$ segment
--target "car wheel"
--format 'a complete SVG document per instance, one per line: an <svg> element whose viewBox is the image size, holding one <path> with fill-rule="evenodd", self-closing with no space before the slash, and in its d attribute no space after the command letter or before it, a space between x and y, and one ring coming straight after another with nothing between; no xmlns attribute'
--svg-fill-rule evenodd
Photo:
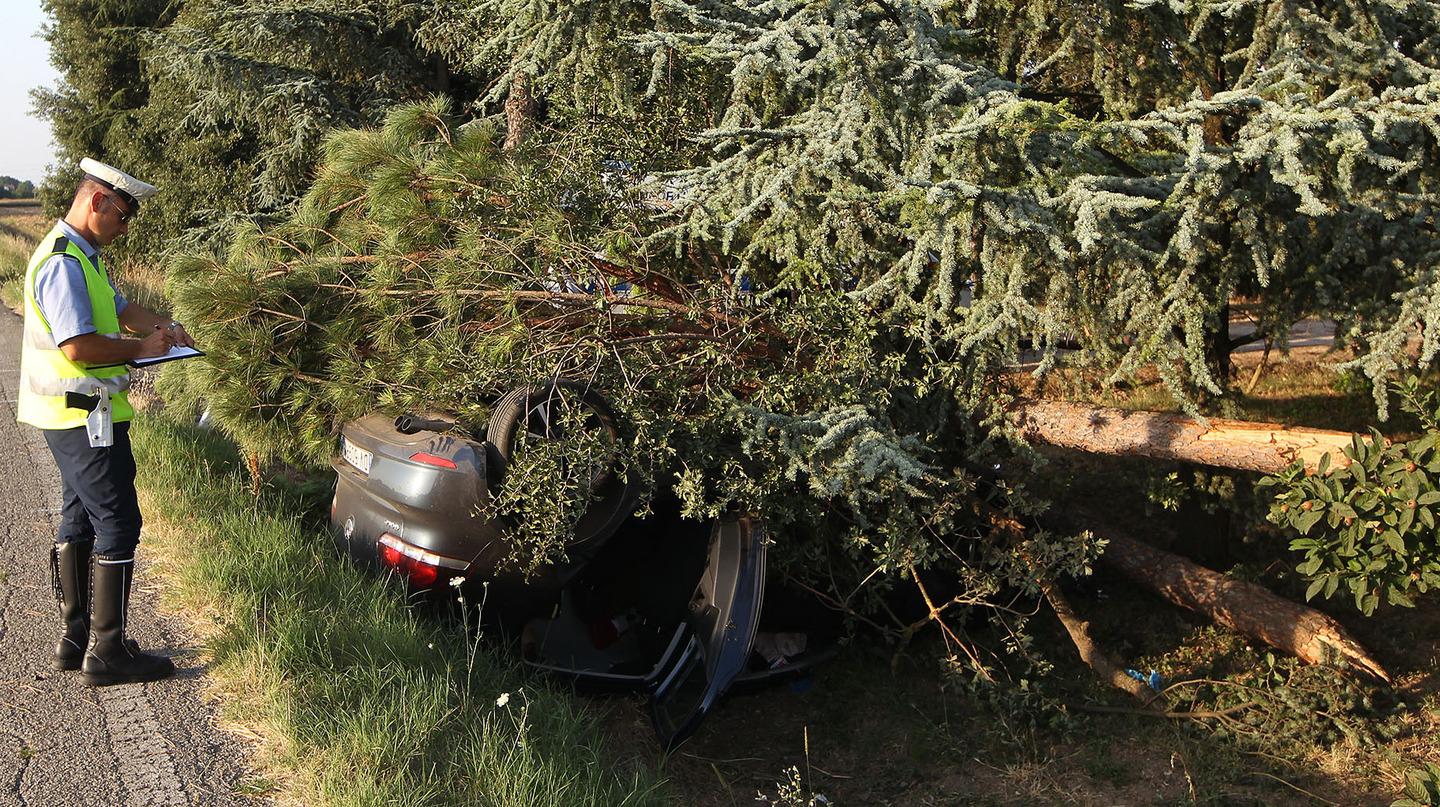
<svg viewBox="0 0 1440 807"><path fill-rule="evenodd" d="M613 477L619 437L616 417L610 406L599 393L589 386L576 381L562 380L554 382L517 388L506 395L497 403L487 424L486 439L493 449L490 453L487 473L492 489L497 488L513 458L522 427L531 436L547 439L560 439L565 437L557 423L563 416L579 415L584 430L599 432L599 437L610 447L608 452L592 469L588 490L594 494Z"/></svg>

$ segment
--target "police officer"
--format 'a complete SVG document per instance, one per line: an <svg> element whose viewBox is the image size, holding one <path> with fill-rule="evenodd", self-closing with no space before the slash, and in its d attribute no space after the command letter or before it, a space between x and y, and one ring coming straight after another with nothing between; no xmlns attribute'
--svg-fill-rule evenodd
<svg viewBox="0 0 1440 807"><path fill-rule="evenodd" d="M133 412L127 398L129 360L163 355L174 345L194 346L181 324L125 299L112 285L97 251L125 233L142 200L156 193L156 188L114 168L87 158L80 163L84 174L68 212L44 238L28 264L24 288L24 335L17 420L41 428L64 482L62 517L50 561L64 628L52 662L56 670L81 670L84 683L94 686L161 679L175 672L169 658L144 653L125 634L135 552L142 523L134 485L136 468L127 431ZM110 446L101 437L95 446L87 426L88 410L71 406L66 392L109 397L114 424Z"/></svg>

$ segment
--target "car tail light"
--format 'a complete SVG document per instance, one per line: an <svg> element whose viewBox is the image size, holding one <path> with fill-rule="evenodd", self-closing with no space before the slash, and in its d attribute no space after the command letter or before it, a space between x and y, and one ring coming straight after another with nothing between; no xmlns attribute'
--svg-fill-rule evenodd
<svg viewBox="0 0 1440 807"><path fill-rule="evenodd" d="M457 469L456 463L450 459L423 452L418 452L411 455L409 459L416 462L442 468L454 470Z"/></svg>
<svg viewBox="0 0 1440 807"><path fill-rule="evenodd" d="M377 542L377 554L382 565L394 569L405 576L413 586L424 588L432 587L442 580L446 581L464 571L469 565L466 561L437 554L408 543L389 533L382 533Z"/></svg>
<svg viewBox="0 0 1440 807"><path fill-rule="evenodd" d="M378 548L380 559L383 564L392 568L399 569L405 559L404 555L396 548L388 544L384 543L384 537Z"/></svg>
<svg viewBox="0 0 1440 807"><path fill-rule="evenodd" d="M408 571L410 582L417 587L427 588L435 584L439 576L439 571L436 567L424 564L417 561L412 564Z"/></svg>

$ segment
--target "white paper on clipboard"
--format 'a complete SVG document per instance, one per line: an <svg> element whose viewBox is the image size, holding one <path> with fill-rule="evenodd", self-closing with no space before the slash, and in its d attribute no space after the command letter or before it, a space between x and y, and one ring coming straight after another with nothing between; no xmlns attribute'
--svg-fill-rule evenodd
<svg viewBox="0 0 1440 807"><path fill-rule="evenodd" d="M127 364L132 367L144 367L175 360L190 358L205 355L202 351L194 348L176 345L163 355L155 357L141 358L128 361Z"/></svg>

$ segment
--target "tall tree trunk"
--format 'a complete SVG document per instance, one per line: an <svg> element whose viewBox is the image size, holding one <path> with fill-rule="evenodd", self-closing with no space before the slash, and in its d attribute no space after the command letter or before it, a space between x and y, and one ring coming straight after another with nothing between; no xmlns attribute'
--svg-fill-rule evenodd
<svg viewBox="0 0 1440 807"><path fill-rule="evenodd" d="M1214 379L1220 386L1222 390L1226 388L1231 377L1231 342L1229 332L1230 306L1227 301L1216 314L1218 322L1213 322L1205 352L1207 365Z"/></svg>
<svg viewBox="0 0 1440 807"><path fill-rule="evenodd" d="M448 66L443 58L437 55L433 58L432 62L434 70L432 80L432 85L437 92L442 93L449 93L451 89L451 73Z"/></svg>
<svg viewBox="0 0 1440 807"><path fill-rule="evenodd" d="M504 107L506 126L506 137L503 148L508 152L522 144L529 134L532 127L536 109L535 101L532 92L530 75L524 71L518 71L514 73Z"/></svg>
<svg viewBox="0 0 1440 807"><path fill-rule="evenodd" d="M1347 664L1390 683L1391 677L1336 620L1315 610L1279 596L1257 584L1232 579L1184 558L1107 529L1102 533L1110 542L1100 560L1135 582L1175 604L1200 613L1225 626L1313 664Z"/></svg>
<svg viewBox="0 0 1440 807"><path fill-rule="evenodd" d="M1313 470L1324 455L1329 454L1332 468L1349 464L1342 450L1351 445L1352 435L1343 432L1292 427L1272 423L1211 419L1208 424L1181 414L1132 411L1055 401L1029 401L1015 407L1021 429L1027 439L1091 453L1185 461L1214 466L1271 473L1282 470L1298 458Z"/></svg>

